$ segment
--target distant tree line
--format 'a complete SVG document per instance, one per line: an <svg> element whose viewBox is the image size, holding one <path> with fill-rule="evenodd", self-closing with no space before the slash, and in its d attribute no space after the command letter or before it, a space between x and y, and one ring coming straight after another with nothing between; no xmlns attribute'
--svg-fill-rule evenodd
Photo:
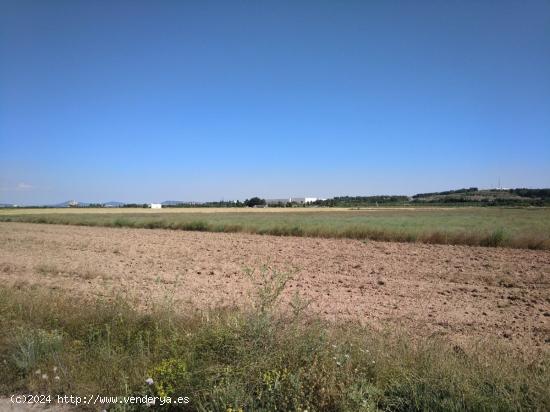
<svg viewBox="0 0 550 412"><path fill-rule="evenodd" d="M476 187L472 187L468 188L465 188L453 190L438 192L424 193L414 194L413 199L429 197L437 196L441 196L457 194L461 194L473 192L478 192L478 188Z"/></svg>
<svg viewBox="0 0 550 412"><path fill-rule="evenodd" d="M440 192L428 193L414 195L411 203L416 204L428 203L434 205L466 205L489 206L550 206L550 189L528 189L524 188L512 189L494 189L480 190L473 187L471 188Z"/></svg>
<svg viewBox="0 0 550 412"><path fill-rule="evenodd" d="M225 201L203 202L197 202L181 203L164 206L162 207L183 208L201 207L222 208L233 208L252 207L266 205L266 200L258 197L251 197L253 198L247 199L243 202L239 200L235 201Z"/></svg>
<svg viewBox="0 0 550 412"><path fill-rule="evenodd" d="M327 207L356 207L361 206L384 205L397 205L409 202L409 197L400 195L381 195L379 196L342 196L324 200L318 200L307 205Z"/></svg>
<svg viewBox="0 0 550 412"><path fill-rule="evenodd" d="M196 207L219 208L232 208L245 207L244 203L239 200L235 201L224 201L202 202L190 202L173 204L167 205L163 205L163 207L174 208L191 208Z"/></svg>
<svg viewBox="0 0 550 412"><path fill-rule="evenodd" d="M266 200L258 197L253 197L249 199L247 199L245 200L244 205L248 207L262 206L266 205Z"/></svg>
<svg viewBox="0 0 550 412"><path fill-rule="evenodd" d="M535 198L546 201L550 201L550 189L534 189L520 188L515 189L509 189L509 192L517 195L523 197L531 198Z"/></svg>
<svg viewBox="0 0 550 412"><path fill-rule="evenodd" d="M291 202L284 202L268 205L272 207L342 207L403 206L409 205L414 206L425 204L450 206L454 205L493 206L550 206L550 188L534 189L523 188L509 189L496 189L480 190L476 187L453 190L416 194L411 197L400 195L356 196L339 196L306 204ZM267 205L266 199L255 196L244 201L186 202L162 205L163 207L176 208L191 208L196 207L219 208L230 208L259 207ZM150 204L142 203L130 203L114 205L98 203L78 204L71 207L86 208L120 207L127 208L148 208ZM57 206L24 206L28 208L48 208ZM15 206L8 204L0 204L2 208ZM63 206L58 205L57 207L68 207L71 205Z"/></svg>

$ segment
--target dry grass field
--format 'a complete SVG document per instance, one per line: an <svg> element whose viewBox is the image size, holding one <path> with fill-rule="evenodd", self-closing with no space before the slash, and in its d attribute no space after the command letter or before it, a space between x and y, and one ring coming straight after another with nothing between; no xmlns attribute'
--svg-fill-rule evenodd
<svg viewBox="0 0 550 412"><path fill-rule="evenodd" d="M458 208L373 208L360 210L324 208L267 208L263 209L245 208L212 209L208 208L170 208L158 210L146 209L8 209L0 210L0 221L140 228L160 228L176 230L222 232L237 232L257 234L330 238L368 239L373 240L481 246L499 246L534 249L550 249L550 208L483 208L465 207Z"/></svg>

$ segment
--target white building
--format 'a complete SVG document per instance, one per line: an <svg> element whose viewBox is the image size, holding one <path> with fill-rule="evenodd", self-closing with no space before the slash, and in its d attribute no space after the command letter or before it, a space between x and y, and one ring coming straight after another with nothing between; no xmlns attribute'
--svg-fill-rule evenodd
<svg viewBox="0 0 550 412"><path fill-rule="evenodd" d="M304 203L313 203L317 201L318 200L322 200L324 199L320 199L313 197L307 197L304 199Z"/></svg>
<svg viewBox="0 0 550 412"><path fill-rule="evenodd" d="M150 206L151 209L160 209L162 208L162 204L158 203L151 203Z"/></svg>
<svg viewBox="0 0 550 412"><path fill-rule="evenodd" d="M288 203L303 204L313 203L314 202L321 199L316 198L312 197L288 197L290 198L270 199L266 199L267 206L268 205L277 205L279 204L284 205Z"/></svg>

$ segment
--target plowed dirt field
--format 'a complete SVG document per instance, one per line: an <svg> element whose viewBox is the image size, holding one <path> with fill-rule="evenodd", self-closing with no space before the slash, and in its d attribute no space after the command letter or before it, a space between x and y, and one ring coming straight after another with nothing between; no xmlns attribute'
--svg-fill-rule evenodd
<svg viewBox="0 0 550 412"><path fill-rule="evenodd" d="M297 292L309 304L307 310L330 320L354 320L380 328L403 327L423 335L440 334L457 340L494 338L510 340L519 344L528 341L542 346L550 344L550 252L513 249L356 241L352 240L281 237L240 234L189 232L166 230L124 229L17 223L0 223L0 282L20 288L31 288L39 285L84 297L113 299L118 295L130 296L135 303L144 307L169 298L184 311L203 310L220 306L248 307L256 281L245 274L246 268L258 270L263 265L281 271L294 273L282 296L284 309Z"/></svg>

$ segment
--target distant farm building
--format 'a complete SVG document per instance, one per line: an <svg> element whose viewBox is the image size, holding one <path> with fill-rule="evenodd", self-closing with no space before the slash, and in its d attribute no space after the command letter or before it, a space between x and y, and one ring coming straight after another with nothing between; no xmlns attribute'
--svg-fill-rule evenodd
<svg viewBox="0 0 550 412"><path fill-rule="evenodd" d="M158 203L151 203L150 206L151 209L160 209L162 208L162 204Z"/></svg>
<svg viewBox="0 0 550 412"><path fill-rule="evenodd" d="M304 203L313 203L317 201L318 200L323 200L318 198L312 197L307 197L304 199Z"/></svg>
<svg viewBox="0 0 550 412"><path fill-rule="evenodd" d="M271 206L278 205L285 205L290 203L299 204L304 204L313 203L318 200L318 198L310 197L288 197L290 198L270 199L266 199L266 204Z"/></svg>

